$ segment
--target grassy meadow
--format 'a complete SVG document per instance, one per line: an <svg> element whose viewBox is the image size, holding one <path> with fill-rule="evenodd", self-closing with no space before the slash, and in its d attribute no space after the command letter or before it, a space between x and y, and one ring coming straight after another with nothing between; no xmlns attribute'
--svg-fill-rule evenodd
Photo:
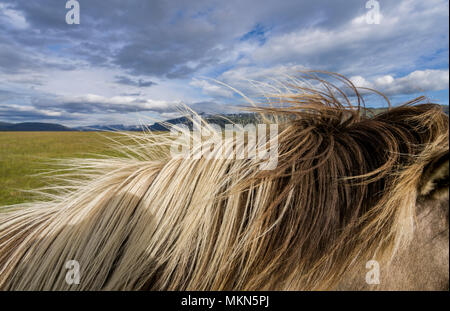
<svg viewBox="0 0 450 311"><path fill-rule="evenodd" d="M115 133L81 132L0 132L0 206L26 202L31 200L31 195L20 191L25 190L33 189L44 186L45 183L41 176L32 176L51 167L43 162L51 159L60 159L78 157L92 157L92 154L97 154L116 155L115 151L107 145L111 142L108 138L114 138Z"/></svg>

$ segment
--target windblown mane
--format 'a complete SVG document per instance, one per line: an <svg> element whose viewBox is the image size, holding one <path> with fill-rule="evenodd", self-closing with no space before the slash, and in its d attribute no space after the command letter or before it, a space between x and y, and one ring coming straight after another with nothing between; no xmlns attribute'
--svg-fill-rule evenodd
<svg viewBox="0 0 450 311"><path fill-rule="evenodd" d="M344 85L339 88L319 78L314 81L321 83L313 88L296 80L287 86L285 93L269 96L269 105L258 105L250 109L261 113L268 122L276 122L280 129L278 137L278 164L275 170L258 170L258 160L236 159L174 158L152 154L156 147L171 142L151 133L132 135L125 148L129 150L127 158L79 159L69 162L69 173L59 175L65 182L61 188L52 187L47 200L13 207L0 214L0 289L165 290L236 290L329 289L334 287L344 273L353 266L370 259L387 260L410 240L414 228L415 204L420 174L431 160L448 152L448 119L439 105L426 103L422 97L379 114L374 114L364 107L362 96L351 82L338 75L331 75ZM81 278L79 286L65 283L65 262L76 259L80 264ZM236 143L227 140L225 150L231 150Z"/></svg>

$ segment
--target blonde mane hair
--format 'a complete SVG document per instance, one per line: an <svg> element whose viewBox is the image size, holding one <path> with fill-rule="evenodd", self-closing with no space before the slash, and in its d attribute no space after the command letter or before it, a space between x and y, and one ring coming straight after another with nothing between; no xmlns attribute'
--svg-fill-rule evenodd
<svg viewBox="0 0 450 311"><path fill-rule="evenodd" d="M339 88L315 75L313 87L293 79L283 93L269 96L269 105L258 105L250 109L262 114L267 122L275 122L279 125L278 144L278 166L273 170L259 171L258 160L240 159L172 158L157 151L170 144L171 139L162 134L130 134L122 150L127 150L127 157L76 159L66 162L67 171L62 170L59 176L63 185L51 187L46 200L10 207L0 214L0 289L33 290L303 290L333 289L346 270L369 259L388 260L411 239L414 228L415 206L421 173L432 160L448 153L448 117L439 105L425 103L422 97L377 115L364 108L363 97L350 81L338 75L330 75L343 85ZM65 264L70 259L80 263L80 285L71 285L65 282ZM237 144L231 140L225 142L225 149L231 151Z"/></svg>

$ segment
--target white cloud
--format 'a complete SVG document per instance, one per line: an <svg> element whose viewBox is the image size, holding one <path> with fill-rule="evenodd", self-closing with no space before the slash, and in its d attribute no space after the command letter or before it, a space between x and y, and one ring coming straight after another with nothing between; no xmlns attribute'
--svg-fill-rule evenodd
<svg viewBox="0 0 450 311"><path fill-rule="evenodd" d="M361 76L354 76L349 78L350 80L355 86L360 87L372 88L372 84L363 77Z"/></svg>
<svg viewBox="0 0 450 311"><path fill-rule="evenodd" d="M21 12L15 10L10 8L8 5L0 3L0 22L8 24L14 28L21 29L25 29L29 27L29 26L25 18Z"/></svg>
<svg viewBox="0 0 450 311"><path fill-rule="evenodd" d="M61 99L61 104L71 105L72 109L76 110L78 105L83 105L82 112L91 109L97 111L116 112L161 111L169 111L174 109L182 103L180 102L173 102L141 98L132 96L117 96L109 97L93 94L89 94L85 95L72 97L65 97Z"/></svg>
<svg viewBox="0 0 450 311"><path fill-rule="evenodd" d="M60 111L54 111L46 109L39 109L35 107L31 106L18 105L14 104L2 104L0 107L0 116L6 116L10 115L11 117L16 116L23 116L21 115L30 116L37 116L45 118L57 118L63 115Z"/></svg>
<svg viewBox="0 0 450 311"><path fill-rule="evenodd" d="M429 2L405 0L387 4L381 3L381 10L383 17L379 24L367 24L365 15L359 15L334 27L306 27L294 29L289 32L273 33L264 45L249 50L253 51L245 56L245 60L251 59L254 65L261 67L274 66L281 64L291 64L302 65L309 68L336 71L348 75L354 74L371 75L397 71L414 70L418 63L423 62L423 58L445 48L442 43L448 40L448 31L443 30L442 25L448 24L448 1L434 0ZM446 62L441 55L432 61Z"/></svg>
<svg viewBox="0 0 450 311"><path fill-rule="evenodd" d="M381 91L387 95L394 95L418 93L448 89L449 83L449 70L433 70L429 69L427 70L417 70L403 77L395 78L391 75L387 75L376 77L370 81L360 76L355 76L350 79L357 87L366 87Z"/></svg>

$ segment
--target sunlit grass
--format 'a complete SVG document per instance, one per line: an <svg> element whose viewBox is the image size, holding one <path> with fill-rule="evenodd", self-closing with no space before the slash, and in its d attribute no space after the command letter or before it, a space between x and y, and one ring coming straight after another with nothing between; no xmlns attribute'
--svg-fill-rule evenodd
<svg viewBox="0 0 450 311"><path fill-rule="evenodd" d="M119 134L114 133L82 132L0 132L0 206L26 202L32 199L31 194L21 191L35 189L46 185L45 180L36 174L51 168L48 162L53 159L61 159L78 157L82 158L93 157L93 154L102 155L119 155L117 151L110 147L112 139L118 138Z"/></svg>

